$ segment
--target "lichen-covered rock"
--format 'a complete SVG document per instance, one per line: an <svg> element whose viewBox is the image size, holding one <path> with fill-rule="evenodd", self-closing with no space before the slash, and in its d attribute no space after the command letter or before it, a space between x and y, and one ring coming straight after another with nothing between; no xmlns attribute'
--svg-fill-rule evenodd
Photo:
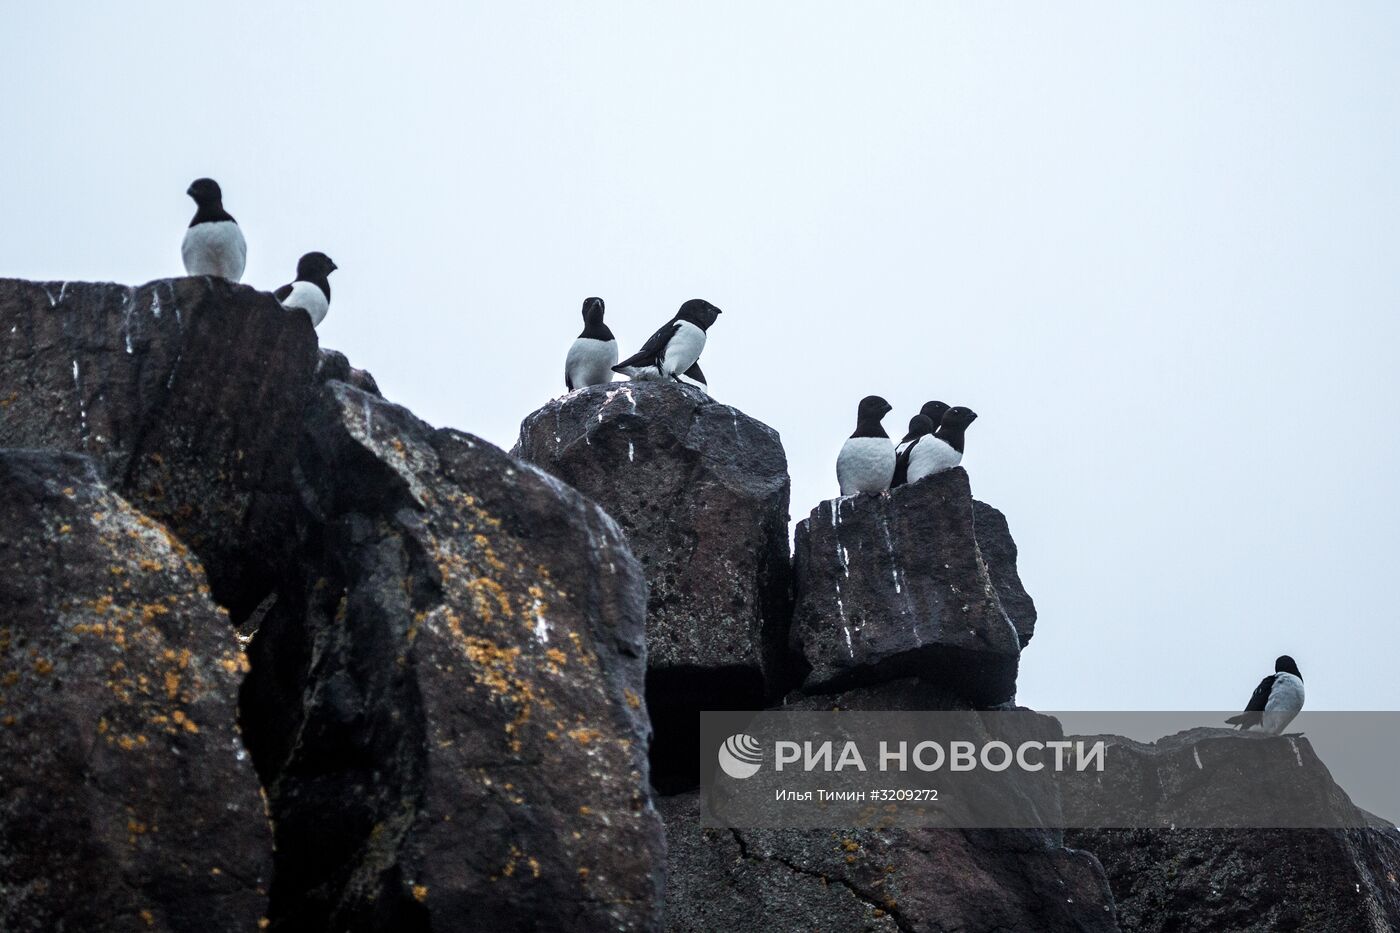
<svg viewBox="0 0 1400 933"><path fill-rule="evenodd" d="M887 494L844 497L823 502L796 529L794 559L796 599L791 640L809 668L803 690L825 692L912 675L931 681L983 707L1013 699L1020 647L1019 634L1004 609L978 546L974 522L974 507L966 472L959 468L896 489Z"/></svg>
<svg viewBox="0 0 1400 933"><path fill-rule="evenodd" d="M272 842L255 773L235 726L237 688L247 664L226 615L210 601L202 569L183 544L104 485L90 460L73 454L0 450L0 872L0 927L6 930L243 931L255 929L266 911Z"/></svg>
<svg viewBox="0 0 1400 933"><path fill-rule="evenodd" d="M94 283L37 283L0 279L0 447L43 448L89 454L113 488L146 514L165 525L199 553L218 601L240 617L271 591L277 568L286 558L276 544L291 537L282 526L294 497L291 469L302 411L313 387L317 358L315 331L305 314L288 314L269 293L217 279L198 277L155 281L139 287Z"/></svg>
<svg viewBox="0 0 1400 933"><path fill-rule="evenodd" d="M643 705L645 588L640 568L609 516L557 480L469 435L430 428L399 406L331 380L308 411L300 452L303 560L260 623L244 698L244 719L262 724L249 740L269 793L277 834L277 869L271 908L274 928L290 930L640 930L653 928L658 914L665 839L646 784L648 723Z"/></svg>
<svg viewBox="0 0 1400 933"><path fill-rule="evenodd" d="M670 384L635 382L590 387L559 398L525 418L514 453L550 472L601 505L620 524L645 570L649 589L647 631L650 670L689 669L748 674L780 689L790 597L788 534L789 481L785 455L776 431L735 409L714 400L698 390Z"/></svg>
<svg viewBox="0 0 1400 933"><path fill-rule="evenodd" d="M1242 736L1226 729L1198 728L1148 744L1113 736L1098 736L1109 742L1107 768L1084 785L1064 782L1065 795L1085 794L1090 800L1072 808L1092 813L1094 796L1143 802L1132 822L1161 828L1069 830L1070 843L1094 851L1108 872L1124 929L1148 933L1299 930L1308 933L1376 933L1400 928L1400 831L1355 808L1303 737ZM1168 828L1178 817L1187 825L1226 825L1265 808L1349 828L1239 829ZM1248 774L1289 773L1288 786L1272 785L1261 801ZM1277 799L1280 792L1294 797L1286 806Z"/></svg>

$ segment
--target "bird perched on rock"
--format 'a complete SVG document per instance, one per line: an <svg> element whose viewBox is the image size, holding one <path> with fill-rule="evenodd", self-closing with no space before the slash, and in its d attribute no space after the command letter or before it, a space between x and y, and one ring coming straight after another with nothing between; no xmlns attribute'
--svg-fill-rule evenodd
<svg viewBox="0 0 1400 933"><path fill-rule="evenodd" d="M570 347L566 358L565 375L566 388L570 391L598 384L605 384L612 381L611 369L618 361L618 348L613 333L604 323L604 301L596 296L585 299L582 308L584 326L583 330Z"/></svg>
<svg viewBox="0 0 1400 933"><path fill-rule="evenodd" d="M1305 693L1301 674L1293 659L1287 655L1276 658L1275 673L1264 678L1254 690L1244 712L1225 721L1229 724L1235 725L1242 731L1257 725L1262 725L1262 732L1269 735L1279 735L1302 709Z"/></svg>
<svg viewBox="0 0 1400 933"><path fill-rule="evenodd" d="M635 380L676 380L697 362L705 345L707 331L722 311L703 299L691 299L683 304L675 316L652 335L637 353L611 368Z"/></svg>
<svg viewBox="0 0 1400 933"><path fill-rule="evenodd" d="M895 448L881 424L883 417L892 409L889 403L880 396L866 396L859 404L856 429L844 443L837 459L837 475L841 496L847 496L862 492L877 493L889 488L895 467Z"/></svg>
<svg viewBox="0 0 1400 933"><path fill-rule="evenodd" d="M182 246L183 261L187 275L204 275L221 277L233 282L240 281L246 262L246 243L237 222L223 207L221 189L213 179L201 178L193 182L186 192L195 201L197 210L185 234Z"/></svg>
<svg viewBox="0 0 1400 933"><path fill-rule="evenodd" d="M696 387L708 395L708 386L706 378L697 361L687 369L679 378L680 382Z"/></svg>
<svg viewBox="0 0 1400 933"><path fill-rule="evenodd" d="M933 436L924 439L910 450L907 479L910 484L927 476L948 470L958 465L963 455L966 429L977 417L976 413L965 407L959 406L948 409Z"/></svg>
<svg viewBox="0 0 1400 933"><path fill-rule="evenodd" d="M320 252L311 252L302 256L298 262L294 281L278 288L273 294L284 307L304 310L308 313L314 326L319 326L328 313L331 293L328 275L339 267L325 254Z"/></svg>
<svg viewBox="0 0 1400 933"><path fill-rule="evenodd" d="M933 434L937 426L929 417L921 413L910 419L908 432L896 448L896 456L895 469L891 483L891 489L906 484L908 471L910 451L924 438Z"/></svg>

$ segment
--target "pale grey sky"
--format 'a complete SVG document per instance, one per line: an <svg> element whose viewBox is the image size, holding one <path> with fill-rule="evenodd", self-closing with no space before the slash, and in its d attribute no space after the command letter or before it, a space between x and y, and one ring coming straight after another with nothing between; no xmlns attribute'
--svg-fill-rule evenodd
<svg viewBox="0 0 1400 933"><path fill-rule="evenodd" d="M779 429L792 467L794 519L835 492L834 458L864 394L887 396L893 435L929 397L976 408L966 461L976 494L1007 512L1041 619L1022 665L1020 701L1042 709L1235 709L1283 651L1299 660L1313 709L1395 709L1400 449L1400 323L1400 6L1384 3L991 4L987 3L241 4L11 4L0 46L0 276L139 281L180 274L179 242L193 207L183 191L200 174L217 178L250 243L246 282L271 289L289 279L299 254L320 248L341 265L321 340L374 372L387 394L434 423L468 430L509 448L521 418L561 389L561 367L586 295L601 295L626 354L689 297L706 297L724 309L703 359L716 396Z"/></svg>

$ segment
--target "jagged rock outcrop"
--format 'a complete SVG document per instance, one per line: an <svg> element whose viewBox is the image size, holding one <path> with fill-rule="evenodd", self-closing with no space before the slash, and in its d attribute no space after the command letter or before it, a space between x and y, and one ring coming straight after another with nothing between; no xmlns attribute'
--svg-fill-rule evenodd
<svg viewBox="0 0 1400 933"><path fill-rule="evenodd" d="M803 690L824 692L916 674L984 707L1013 699L1021 644L1017 627L1009 617L978 546L973 501L966 472L959 467L881 495L861 495L823 501L796 530L794 556L796 602L791 639L808 667ZM1011 597L1022 593L1006 544L1010 535L994 527L993 509L983 513L990 533L998 539L999 582ZM1013 604L1034 611L1029 596Z"/></svg>
<svg viewBox="0 0 1400 933"><path fill-rule="evenodd" d="M244 704L245 718L270 724L252 738L278 832L278 865L271 909L278 928L499 930L648 929L658 911L664 839L646 788L648 725L644 708L644 582L616 524L571 489L470 435L429 428L404 409L332 380L308 412L299 463L307 509L300 590L284 590L258 630Z"/></svg>
<svg viewBox="0 0 1400 933"><path fill-rule="evenodd" d="M247 663L226 614L211 602L201 566L182 543L103 484L92 461L75 454L0 450L0 812L0 928L10 931L96 930L252 930L266 913L273 844L256 776L236 730L236 692Z"/></svg>
<svg viewBox="0 0 1400 933"><path fill-rule="evenodd" d="M1033 600L1022 584L1017 567L1018 550L1004 514L987 503L974 500L973 505L974 530L978 548L1002 607L1010 619L1019 637L1021 648L1025 648L1033 636L1037 613Z"/></svg>
<svg viewBox="0 0 1400 933"><path fill-rule="evenodd" d="M1069 805L1078 812L1094 812L1093 796L1143 802L1131 821L1153 829L1076 829L1066 833L1072 844L1094 851L1108 872L1123 929L1145 933L1296 930L1308 933L1383 933L1400 927L1400 831L1355 808L1303 737L1240 736L1227 729L1199 728L1148 744L1109 735L1108 767L1090 783L1066 782L1064 792L1090 797ZM1175 829L1170 823L1219 825L1264 814L1255 776L1277 772L1291 775L1287 782L1270 782L1271 812L1302 815L1351 829Z"/></svg>
<svg viewBox="0 0 1400 933"><path fill-rule="evenodd" d="M115 490L198 552L218 602L240 618L271 591L279 567L289 559L280 544L292 539L287 521L295 501L292 467L302 412L316 381L317 351L314 329L306 315L288 314L270 294L217 279L200 277L155 281L139 287L92 283L37 283L0 279L0 447L61 449L91 455Z"/></svg>
<svg viewBox="0 0 1400 933"><path fill-rule="evenodd" d="M224 632L255 634L241 691L241 726L273 815L277 851L267 912L274 930L648 929L658 914L664 839L648 793L644 692L644 579L619 530L603 512L552 478L467 435L432 429L379 397L373 379L336 354L319 355L310 322L253 289L205 279L181 279L140 286L0 282L0 445L88 452L105 480L207 567L214 600L231 612ZM176 794L178 785L155 774L150 794ZM92 872L118 872L118 861L90 863ZM231 709L236 678L220 685Z"/></svg>
<svg viewBox="0 0 1400 933"><path fill-rule="evenodd" d="M525 419L514 453L557 476L602 506L620 524L644 568L649 589L647 620L648 672L647 703L657 731L652 757L654 783L665 792L693 786L697 778L698 710L755 708L785 690L792 679L786 641L791 606L788 534L789 482L785 454L775 430L695 389L669 384L637 382L590 387L554 400Z"/></svg>

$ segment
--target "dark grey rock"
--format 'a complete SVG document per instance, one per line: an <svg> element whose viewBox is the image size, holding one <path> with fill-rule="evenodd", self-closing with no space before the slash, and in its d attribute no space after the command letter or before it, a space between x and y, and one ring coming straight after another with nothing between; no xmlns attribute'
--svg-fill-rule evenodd
<svg viewBox="0 0 1400 933"><path fill-rule="evenodd" d="M1034 601L1024 588L1018 572L1017 563L1018 551L1004 514L992 506L974 499L973 508L974 529L978 547L1001 605L1016 629L1023 650L1032 638L1037 617Z"/></svg>
<svg viewBox="0 0 1400 933"><path fill-rule="evenodd" d="M91 460L75 454L0 450L0 797L0 927L7 931L102 930L125 931L245 931L255 929L266 911L273 845L256 775L236 731L237 689L247 663L225 613L212 604L201 566L177 539L105 486Z"/></svg>
<svg viewBox="0 0 1400 933"><path fill-rule="evenodd" d="M809 692L826 692L915 674L983 707L1013 699L1020 647L1018 632L1001 604L975 534L973 502L966 472L957 468L877 496L867 494L824 501L797 528L794 560L796 597L791 639L809 669L802 688Z"/></svg>

